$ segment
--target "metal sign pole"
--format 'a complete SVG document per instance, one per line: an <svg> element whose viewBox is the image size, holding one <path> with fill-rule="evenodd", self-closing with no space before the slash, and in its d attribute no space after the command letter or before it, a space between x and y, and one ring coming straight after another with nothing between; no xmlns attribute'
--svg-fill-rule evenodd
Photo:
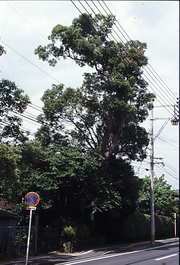
<svg viewBox="0 0 180 265"><path fill-rule="evenodd" d="M26 194L25 198L25 202L29 207L25 208L28 210L30 210L29 225L29 229L27 243L26 260L26 261L25 265L29 264L28 263L29 250L30 240L31 227L32 215L32 211L37 209L36 208L35 206L39 203L39 195L37 193L33 192L30 192Z"/></svg>
<svg viewBox="0 0 180 265"><path fill-rule="evenodd" d="M30 209L29 225L29 229L28 236L27 244L26 259L26 264L25 265L29 264L28 263L29 250L30 238L31 227L32 215L32 209Z"/></svg>

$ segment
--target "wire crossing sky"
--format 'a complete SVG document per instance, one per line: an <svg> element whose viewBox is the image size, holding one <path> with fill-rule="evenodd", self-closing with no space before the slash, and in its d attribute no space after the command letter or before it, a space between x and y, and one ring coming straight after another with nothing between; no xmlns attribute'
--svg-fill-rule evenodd
<svg viewBox="0 0 180 265"><path fill-rule="evenodd" d="M173 105L172 102L174 102L175 94L165 83L150 64L148 64L144 69L144 76L145 80L149 82L149 89L150 91L155 93L157 97L157 101L161 104L160 105L165 107L172 117L174 113ZM90 14L92 13L95 14L99 13L104 15L113 14L112 12L105 2L106 1L93 1L89 2L91 3L90 5L88 1L75 1L71 0L71 1L82 15L83 12ZM111 35L113 40L118 41L118 40L124 43L132 39L129 36L119 23L117 19L116 18L115 30L114 27L112 33L116 33L117 37L112 34ZM76 2L80 4L82 7L84 11L80 11L80 8L78 8ZM121 36L120 38L119 33L123 36L122 37ZM124 37L125 41L123 41L123 37Z"/></svg>

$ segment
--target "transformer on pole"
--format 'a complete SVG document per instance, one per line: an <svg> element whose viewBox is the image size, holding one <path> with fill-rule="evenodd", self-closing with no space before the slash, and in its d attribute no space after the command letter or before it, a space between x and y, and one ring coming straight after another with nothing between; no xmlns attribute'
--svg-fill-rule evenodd
<svg viewBox="0 0 180 265"><path fill-rule="evenodd" d="M172 120L171 121L172 125L178 125L179 123L179 98L177 98L176 104L174 106L174 116Z"/></svg>

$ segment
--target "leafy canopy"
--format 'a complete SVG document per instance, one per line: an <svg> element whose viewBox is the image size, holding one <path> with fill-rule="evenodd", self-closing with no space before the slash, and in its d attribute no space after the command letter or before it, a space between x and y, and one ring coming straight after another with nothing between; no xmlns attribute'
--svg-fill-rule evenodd
<svg viewBox="0 0 180 265"><path fill-rule="evenodd" d="M167 183L164 178L164 174L159 178L155 177L154 180L154 193L155 213L157 214L174 217L173 216L174 212L179 213L179 200L177 199L179 196L179 192L172 190L172 186ZM149 214L150 210L150 178L151 177L147 176L142 180L141 187L139 192L138 207L140 212Z"/></svg>
<svg viewBox="0 0 180 265"><path fill-rule="evenodd" d="M25 134L21 128L22 120L19 116L19 114L22 114L25 110L30 102L28 95L23 95L24 91L23 90L18 88L15 83L11 81L6 79L2 79L1 81L0 79L0 141L2 141L8 143L12 143L23 142L28 139L25 135ZM6 53L3 47L1 45L0 47L0 56L4 53Z"/></svg>

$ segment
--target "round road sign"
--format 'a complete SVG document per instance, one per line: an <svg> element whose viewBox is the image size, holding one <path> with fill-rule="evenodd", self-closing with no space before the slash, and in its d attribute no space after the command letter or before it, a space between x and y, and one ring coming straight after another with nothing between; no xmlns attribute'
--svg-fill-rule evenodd
<svg viewBox="0 0 180 265"><path fill-rule="evenodd" d="M30 192L26 194L25 199L25 203L29 206L36 206L39 202L39 195L37 193L33 192Z"/></svg>

